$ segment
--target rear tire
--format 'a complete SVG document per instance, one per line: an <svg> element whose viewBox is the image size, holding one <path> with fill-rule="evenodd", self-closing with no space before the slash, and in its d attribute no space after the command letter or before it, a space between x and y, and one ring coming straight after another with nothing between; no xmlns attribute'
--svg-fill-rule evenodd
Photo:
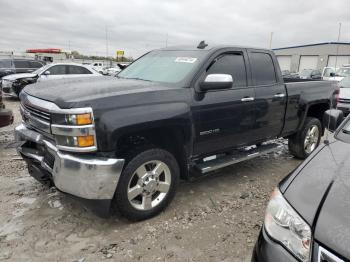
<svg viewBox="0 0 350 262"><path fill-rule="evenodd" d="M175 195L176 190L180 175L179 166L174 156L169 152L165 150L157 148L145 148L134 151L132 155L128 155L126 165L120 177L115 195L114 202L115 207L120 211L121 215L132 221L137 221L147 219L156 215L166 208L172 200Z"/></svg>
<svg viewBox="0 0 350 262"><path fill-rule="evenodd" d="M322 133L322 126L320 121L316 118L311 117L307 117L304 124L303 128L297 133L290 137L289 138L288 145L290 153L296 157L296 158L303 159L307 158L319 145Z"/></svg>

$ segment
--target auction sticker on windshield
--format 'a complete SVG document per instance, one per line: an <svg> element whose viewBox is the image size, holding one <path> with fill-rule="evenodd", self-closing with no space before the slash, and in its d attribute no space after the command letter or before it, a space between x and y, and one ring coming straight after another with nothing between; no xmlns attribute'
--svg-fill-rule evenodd
<svg viewBox="0 0 350 262"><path fill-rule="evenodd" d="M175 62L188 63L192 63L196 62L197 58L187 57L177 57L175 60Z"/></svg>

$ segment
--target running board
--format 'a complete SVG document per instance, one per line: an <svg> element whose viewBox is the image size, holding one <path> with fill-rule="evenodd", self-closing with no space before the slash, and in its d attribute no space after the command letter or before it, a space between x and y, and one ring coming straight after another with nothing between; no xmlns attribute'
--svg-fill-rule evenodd
<svg viewBox="0 0 350 262"><path fill-rule="evenodd" d="M283 145L275 143L268 143L270 144L265 144L250 149L244 148L239 150L235 150L232 154L226 155L219 158L207 161L202 162L195 165L194 168L198 170L201 174L205 174L212 171L232 165L243 161L252 159L259 156L275 151L284 147Z"/></svg>

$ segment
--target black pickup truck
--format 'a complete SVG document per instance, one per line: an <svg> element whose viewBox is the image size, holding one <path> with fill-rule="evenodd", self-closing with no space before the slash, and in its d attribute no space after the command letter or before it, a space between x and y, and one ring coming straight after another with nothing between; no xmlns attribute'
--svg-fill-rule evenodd
<svg viewBox="0 0 350 262"><path fill-rule="evenodd" d="M331 82L315 81L284 83L278 63L272 51L242 47L219 46L211 47L202 44L197 47L166 48L147 53L118 74L116 78L96 78L52 81L27 86L20 94L23 123L15 129L19 152L27 162L30 174L40 181L55 185L59 190L90 201L100 213L115 205L121 214L131 220L139 220L151 217L163 210L173 199L179 179L187 179L193 176L202 176L209 172L259 155L274 150L275 145L268 141L280 137L288 137L290 152L298 158L305 158L317 147L324 129L322 122L323 113L330 108L337 92L337 86Z"/></svg>

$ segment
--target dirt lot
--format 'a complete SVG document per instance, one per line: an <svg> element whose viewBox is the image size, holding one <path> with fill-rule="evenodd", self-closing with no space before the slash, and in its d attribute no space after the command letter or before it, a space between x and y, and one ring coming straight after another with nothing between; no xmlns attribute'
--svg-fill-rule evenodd
<svg viewBox="0 0 350 262"><path fill-rule="evenodd" d="M25 164L11 147L14 125L0 130L0 261L97 261L101 260L120 261L248 261L263 220L265 207L270 193L277 183L300 163L289 155L286 149L276 153L232 166L195 182L181 182L178 192L173 202L166 211L154 218L143 222L131 223L117 215L107 219L99 218L83 207L81 203L51 188L46 188L29 176ZM20 120L18 110L18 101L6 100L6 106L14 110L17 124Z"/></svg>

